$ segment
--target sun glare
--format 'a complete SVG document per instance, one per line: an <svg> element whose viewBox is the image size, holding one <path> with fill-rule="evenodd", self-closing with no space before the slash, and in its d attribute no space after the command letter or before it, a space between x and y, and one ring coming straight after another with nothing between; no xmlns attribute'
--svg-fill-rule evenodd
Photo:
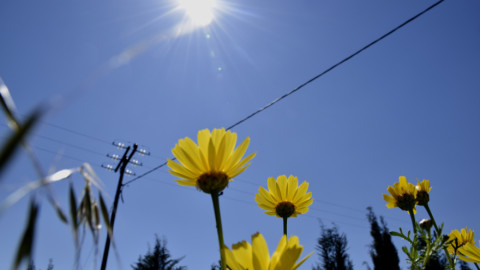
<svg viewBox="0 0 480 270"><path fill-rule="evenodd" d="M180 8L184 10L189 20L194 26L199 27L205 26L209 24L213 21L215 9L217 8L217 0L178 0L178 4Z"/></svg>

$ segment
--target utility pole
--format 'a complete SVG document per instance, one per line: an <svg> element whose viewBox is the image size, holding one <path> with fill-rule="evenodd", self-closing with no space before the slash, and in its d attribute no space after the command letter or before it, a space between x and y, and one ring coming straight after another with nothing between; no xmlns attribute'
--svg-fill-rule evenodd
<svg viewBox="0 0 480 270"><path fill-rule="evenodd" d="M114 203L110 219L111 232L107 234L107 237L104 250L101 267L101 270L105 270L106 268L110 246L111 239L110 238L110 233L113 237L113 233L115 218L119 199L122 191L123 183L123 177L125 173L127 165L137 150L138 146L137 144L134 144L131 152L128 156L128 152L130 151L130 146L127 147L123 156L114 171L117 172L120 168L120 175L114 200Z"/></svg>

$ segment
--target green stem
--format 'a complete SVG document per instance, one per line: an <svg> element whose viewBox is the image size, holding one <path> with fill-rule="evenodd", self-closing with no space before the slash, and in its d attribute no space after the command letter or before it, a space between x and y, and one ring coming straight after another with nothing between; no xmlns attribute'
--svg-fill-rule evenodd
<svg viewBox="0 0 480 270"><path fill-rule="evenodd" d="M428 203L427 202L424 206L435 228L437 237L443 237L443 235L441 235L441 232L437 225L432 213L428 205ZM443 247L446 257L452 269L455 269L455 264L448 252L447 248L445 247Z"/></svg>
<svg viewBox="0 0 480 270"><path fill-rule="evenodd" d="M287 235L287 223L288 217L283 217L283 234L286 235Z"/></svg>
<svg viewBox="0 0 480 270"><path fill-rule="evenodd" d="M430 258L431 250L431 233L430 228L428 231L427 229L427 235L426 248L425 255L426 253L423 263L423 267L426 268L426 266Z"/></svg>
<svg viewBox="0 0 480 270"><path fill-rule="evenodd" d="M216 224L217 231L220 250L221 268L221 270L225 270L226 268L226 259L224 247L223 232L220 213L219 200L219 194L215 192L212 192L211 195L214 208Z"/></svg>
<svg viewBox="0 0 480 270"><path fill-rule="evenodd" d="M430 219L431 219L437 233L437 236L440 232L440 231L437 225L432 213L431 212L430 207L429 209L428 203L424 205L424 206L426 210L429 215Z"/></svg>
<svg viewBox="0 0 480 270"><path fill-rule="evenodd" d="M480 268L478 264L476 263L474 263L474 264L478 270L480 270Z"/></svg>
<svg viewBox="0 0 480 270"><path fill-rule="evenodd" d="M411 218L413 228L414 234L415 236L416 234L416 223L415 218L413 213L413 209L411 210L408 211L408 212Z"/></svg>

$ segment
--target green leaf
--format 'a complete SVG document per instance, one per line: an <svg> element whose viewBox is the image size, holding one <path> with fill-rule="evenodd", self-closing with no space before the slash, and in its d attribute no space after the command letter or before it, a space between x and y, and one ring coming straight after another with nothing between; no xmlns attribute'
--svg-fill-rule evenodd
<svg viewBox="0 0 480 270"><path fill-rule="evenodd" d="M98 205L96 204L97 203L93 204L93 211L94 215L95 227L97 229L101 228L101 223L99 209Z"/></svg>
<svg viewBox="0 0 480 270"><path fill-rule="evenodd" d="M68 220L62 209L55 203L53 203L53 205L56 211L57 215L63 223L64 223L68 224Z"/></svg>
<svg viewBox="0 0 480 270"><path fill-rule="evenodd" d="M41 115L41 110L36 110L26 119L28 120L10 135L2 147L0 154L0 174L4 167L11 158L15 152L18 147L22 144L27 135L38 121Z"/></svg>
<svg viewBox="0 0 480 270"><path fill-rule="evenodd" d="M412 244L413 243L411 239L408 237L404 235L403 231L402 230L399 234L399 232L392 231L389 233L393 236L401 237L402 238ZM410 234L410 231L407 233Z"/></svg>
<svg viewBox="0 0 480 270"><path fill-rule="evenodd" d="M28 221L17 251L15 258L13 269L17 269L24 260L30 262L32 258L32 253L35 235L35 230L37 219L39 207L32 199L30 206L28 217Z"/></svg>
<svg viewBox="0 0 480 270"><path fill-rule="evenodd" d="M85 216L85 197L82 197L82 201L81 199L78 209L77 207L78 222L78 226L79 226L84 222Z"/></svg>
<svg viewBox="0 0 480 270"><path fill-rule="evenodd" d="M74 236L76 240L77 239L78 227L78 218L77 213L78 215L76 204L76 198L73 186L74 185L70 183L69 194L70 214L71 218L72 228L74 232Z"/></svg>
<svg viewBox="0 0 480 270"><path fill-rule="evenodd" d="M94 233L94 229L93 224L94 224L93 220L92 209L92 201L91 201L89 184L87 184L85 188L84 203L85 201L84 207L85 209L84 210L86 221L92 233Z"/></svg>
<svg viewBox="0 0 480 270"><path fill-rule="evenodd" d="M392 231L390 231L390 235L400 237L402 237L403 239L404 235L398 232Z"/></svg>

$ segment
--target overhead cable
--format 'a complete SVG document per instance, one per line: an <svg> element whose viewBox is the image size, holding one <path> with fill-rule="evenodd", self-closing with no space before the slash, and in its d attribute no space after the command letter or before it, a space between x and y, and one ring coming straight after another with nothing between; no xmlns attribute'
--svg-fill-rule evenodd
<svg viewBox="0 0 480 270"><path fill-rule="evenodd" d="M254 116L296 92L329 72L344 63L348 61L365 50L382 40L403 27L416 19L444 1L445 0L440 0L430 6L422 11L391 30L358 50L325 70L312 78L301 84L294 89L287 93L277 98L268 104L235 123L227 128L227 130L233 129L235 127L248 120ZM124 185L127 185L138 180L147 175L165 166L168 162L165 162L125 183Z"/></svg>

